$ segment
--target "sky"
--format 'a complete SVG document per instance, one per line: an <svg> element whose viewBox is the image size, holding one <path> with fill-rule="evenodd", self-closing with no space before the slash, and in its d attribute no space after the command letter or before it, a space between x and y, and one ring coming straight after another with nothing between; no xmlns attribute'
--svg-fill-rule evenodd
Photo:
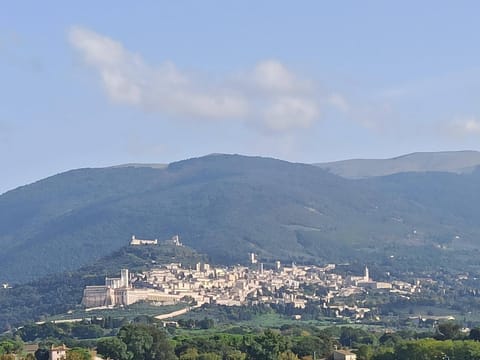
<svg viewBox="0 0 480 360"><path fill-rule="evenodd" d="M480 3L476 1L300 1L143 1L139 3L111 1L20 1L2 3L0 15L0 193L70 169L108 166L129 163L166 163L213 153L233 153L274 157L290 161L310 163L356 158L387 158L418 151L480 150L480 47L478 42Z"/></svg>

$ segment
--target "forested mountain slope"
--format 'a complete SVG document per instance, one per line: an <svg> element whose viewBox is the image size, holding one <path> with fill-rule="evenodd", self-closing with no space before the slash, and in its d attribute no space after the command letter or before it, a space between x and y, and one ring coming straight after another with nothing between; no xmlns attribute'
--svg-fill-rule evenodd
<svg viewBox="0 0 480 360"><path fill-rule="evenodd" d="M180 234L184 243L208 255L217 263L246 261L248 252L253 251L266 261L280 259L284 261L343 261L395 251L402 252L410 246L433 248L439 243L453 247L466 248L477 243L480 226L475 220L479 215L480 171L462 175L441 173L405 174L361 180L348 180L311 165L291 163L273 159L232 155L211 155L170 164L162 169L139 166L73 170L0 195L0 281L20 282L46 274L73 269L92 262L126 244L133 233L140 238L169 238L174 234Z"/></svg>

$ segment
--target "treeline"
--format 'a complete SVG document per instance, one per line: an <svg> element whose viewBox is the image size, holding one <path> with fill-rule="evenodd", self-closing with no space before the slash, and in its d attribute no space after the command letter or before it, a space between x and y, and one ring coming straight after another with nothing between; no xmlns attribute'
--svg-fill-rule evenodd
<svg viewBox="0 0 480 360"><path fill-rule="evenodd" d="M299 337L293 338L282 335L279 331L267 330L257 334L235 335L222 333L204 336L191 336L175 337L170 341L165 332L151 325L140 324L136 325L128 325L122 328L116 337L101 339L97 342L97 352L106 357L119 360L171 360L175 359L184 360L258 360L299 359L298 354L310 357L311 346L317 347L323 345L323 351L316 353L320 355L328 355L331 351L333 344L326 340L327 343L317 343L314 338L308 339L312 342L306 342L304 338Z"/></svg>
<svg viewBox="0 0 480 360"><path fill-rule="evenodd" d="M467 360L480 359L480 329L472 329L469 334L464 334L456 323L446 323L440 325L435 333L418 333L407 331L392 333L374 333L360 328L346 327L330 327L321 329L313 326L285 325L276 330L269 329L245 334L210 333L201 335L191 332L182 335L172 336L159 324L129 324L122 327L115 336L101 337L95 341L71 343L66 360L90 360L89 348L96 347L97 352L103 357L118 360L284 360L323 358L330 359L335 348L354 348L359 360L425 360L444 359ZM53 335L60 335L59 330L75 332L82 336L100 335L101 326L94 324L68 327L44 324L39 326L24 328L24 332L18 331L13 337L0 340L0 360L13 360L13 354L17 359L34 360L48 360L48 349L52 344L57 345L63 343ZM23 354L23 341L36 336L49 336L40 342L40 347L34 355Z"/></svg>
<svg viewBox="0 0 480 360"><path fill-rule="evenodd" d="M264 304L235 306L231 306L211 304L205 304L201 306L202 313L208 314L208 317L215 319L217 323L224 323L240 321L246 321L254 319L254 318L263 314L273 313L274 309L268 304ZM189 312L183 319L188 319L197 314L194 312Z"/></svg>
<svg viewBox="0 0 480 360"><path fill-rule="evenodd" d="M211 317L215 319L218 323L222 323L240 321L249 321L260 315L276 313L280 315L289 317L295 315L301 315L303 320L311 320L324 318L327 314L324 309L317 304L313 303L307 303L305 308L301 308L295 307L293 303L283 304L264 304L260 303L255 305L228 306L224 305L208 304L202 305L201 309L205 311ZM193 313L189 313L187 317L191 316Z"/></svg>
<svg viewBox="0 0 480 360"><path fill-rule="evenodd" d="M17 354L23 346L23 342L39 341L42 346L35 355L36 360L46 360L46 349L51 345L65 343L70 347L76 349L96 347L100 355L118 360L149 360L178 359L183 360L204 359L233 360L237 359L250 360L296 359L311 360L314 353L317 358L328 358L335 348L354 348L359 360L413 360L448 359L465 360L480 359L480 328L473 329L468 333L463 332L458 324L451 322L439 324L435 332L422 332L406 331L379 333L366 330L358 327L338 326L323 328L305 324L284 325L277 329L256 330L251 329L249 333L239 334L209 331L207 335L195 331L172 333L165 330L160 323L140 323L123 325L115 336L102 337L109 334L106 327L111 321L98 319L97 323L29 325L19 330L9 338L0 342L0 355ZM196 322L198 328L209 329L212 321L205 318Z"/></svg>
<svg viewBox="0 0 480 360"><path fill-rule="evenodd" d="M14 333L16 336L21 338L24 342L32 342L41 339L56 339L66 343L71 339L94 339L102 337L105 335L105 331L100 325L85 322L81 323L60 323L62 324L46 323L41 325L31 324L26 325Z"/></svg>
<svg viewBox="0 0 480 360"><path fill-rule="evenodd" d="M480 342L471 340L436 340L431 338L418 340L402 342L393 347L380 347L375 349L367 346L363 346L358 349L357 354L359 360L432 360L436 359L467 360L475 360L480 359Z"/></svg>

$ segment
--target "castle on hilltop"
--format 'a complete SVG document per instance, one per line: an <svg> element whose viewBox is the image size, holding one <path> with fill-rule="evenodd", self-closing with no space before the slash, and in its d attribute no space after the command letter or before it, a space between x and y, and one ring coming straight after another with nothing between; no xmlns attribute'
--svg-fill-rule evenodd
<svg viewBox="0 0 480 360"><path fill-rule="evenodd" d="M165 240L160 243L159 243L158 239L149 240L143 239L137 239L135 235L132 235L132 237L130 243L131 246L150 245L160 245L158 244L164 245L183 246L183 244L181 243L179 235L174 235L171 239Z"/></svg>
<svg viewBox="0 0 480 360"><path fill-rule="evenodd" d="M180 296L170 294L151 288L136 288L132 286L132 279L129 273L128 269L122 269L119 278L106 277L104 285L94 286L86 286L83 294L82 303L86 308L109 306L126 306L142 300L158 302L164 304L171 304L175 303L179 300ZM155 239L150 240L146 239L139 239L133 234L130 242L130 246L163 245L182 246L179 235L175 235L170 239L162 241Z"/></svg>
<svg viewBox="0 0 480 360"><path fill-rule="evenodd" d="M133 234L130 243L130 245L134 246L137 245L157 245L158 243L158 239L150 240L137 239L134 234Z"/></svg>

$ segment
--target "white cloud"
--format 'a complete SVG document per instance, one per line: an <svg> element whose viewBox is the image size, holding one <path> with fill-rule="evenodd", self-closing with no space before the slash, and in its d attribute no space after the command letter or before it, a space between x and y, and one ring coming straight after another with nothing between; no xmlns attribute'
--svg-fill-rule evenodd
<svg viewBox="0 0 480 360"><path fill-rule="evenodd" d="M307 90L310 87L308 82L300 79L291 72L281 63L275 60L266 60L258 63L254 69L252 79L255 84L261 89L269 92L278 93L289 93Z"/></svg>
<svg viewBox="0 0 480 360"><path fill-rule="evenodd" d="M472 134L476 134L480 133L480 121L476 119L472 118L470 119L469 119L463 123L463 130L467 133Z"/></svg>
<svg viewBox="0 0 480 360"><path fill-rule="evenodd" d="M458 118L452 122L448 128L449 133L454 135L459 136L475 135L480 134L480 119L471 116L471 117L462 118Z"/></svg>
<svg viewBox="0 0 480 360"><path fill-rule="evenodd" d="M347 101L342 95L337 93L334 93L327 97L327 102L334 107L343 112L348 112L350 109L349 103Z"/></svg>
<svg viewBox="0 0 480 360"><path fill-rule="evenodd" d="M264 117L267 127L274 131L285 131L293 127L302 128L308 128L319 115L319 111L317 105L313 102L307 99L291 97L282 97L277 99L268 106L264 112Z"/></svg>
<svg viewBox="0 0 480 360"><path fill-rule="evenodd" d="M188 75L179 71L174 64L166 63L154 68L145 63L140 55L129 52L118 42L87 29L74 26L70 31L69 38L70 42L81 54L85 62L98 71L104 87L109 97L116 102L139 106L151 110L157 110L180 116L195 116L207 118L227 118L244 116L247 111L247 104L244 98L219 87L212 92L205 89L196 89Z"/></svg>
<svg viewBox="0 0 480 360"><path fill-rule="evenodd" d="M341 108L347 107L346 101L338 93L328 101L322 100L315 91L312 82L299 77L280 62L272 59L259 62L240 79L230 76L217 83L207 81L208 76L201 80L184 71L179 70L173 63L167 62L152 67L139 55L128 50L119 42L90 30L80 27L72 27L69 32L69 41L82 57L84 62L98 72L102 84L108 96L113 102L135 106L150 111L156 111L180 117L189 118L241 120L255 123L257 128L271 132L286 132L291 130L307 128L320 118L320 103Z"/></svg>

